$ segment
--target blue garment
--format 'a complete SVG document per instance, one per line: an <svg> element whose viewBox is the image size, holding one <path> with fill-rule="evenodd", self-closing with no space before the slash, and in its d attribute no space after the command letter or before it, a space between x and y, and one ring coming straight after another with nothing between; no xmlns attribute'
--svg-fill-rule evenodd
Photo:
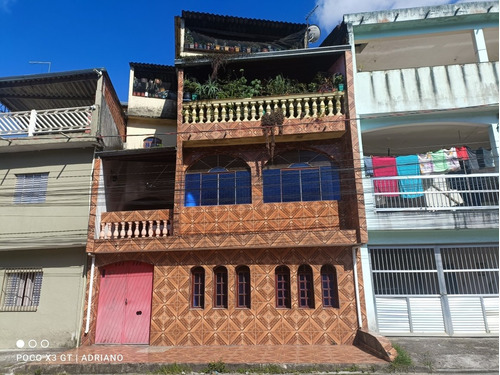
<svg viewBox="0 0 500 375"><path fill-rule="evenodd" d="M368 176L373 176L374 172L373 171L373 167L372 158L370 157L364 157L365 175Z"/></svg>
<svg viewBox="0 0 500 375"><path fill-rule="evenodd" d="M396 157L396 161L398 176L411 176L420 175L420 169L419 160L417 155L410 155L406 156L400 156ZM423 196L423 185L421 179L399 179L399 192L419 192L412 194L402 194L401 196L404 198L415 198Z"/></svg>

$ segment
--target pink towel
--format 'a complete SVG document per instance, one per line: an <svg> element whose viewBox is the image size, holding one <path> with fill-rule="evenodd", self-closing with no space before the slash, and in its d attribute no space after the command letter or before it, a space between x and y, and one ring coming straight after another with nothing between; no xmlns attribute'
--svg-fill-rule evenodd
<svg viewBox="0 0 500 375"><path fill-rule="evenodd" d="M372 157L374 177L380 177L397 176L396 157ZM398 179L392 180L380 180L374 181L375 193L386 193L382 195L389 196L397 196L399 191L398 186Z"/></svg>

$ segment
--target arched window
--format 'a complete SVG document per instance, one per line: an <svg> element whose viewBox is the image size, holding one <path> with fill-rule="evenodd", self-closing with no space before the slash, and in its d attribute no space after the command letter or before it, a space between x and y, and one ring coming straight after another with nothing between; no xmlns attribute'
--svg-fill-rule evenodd
<svg viewBox="0 0 500 375"><path fill-rule="evenodd" d="M204 308L205 279L205 270L201 267L196 267L191 270L191 285L192 283L191 289L192 295L191 304L193 308Z"/></svg>
<svg viewBox="0 0 500 375"><path fill-rule="evenodd" d="M280 202L312 201L331 200L340 200L340 179L338 169L334 166L329 158L324 155L312 151L302 150L294 150L276 156L273 161L267 163L263 171L263 198L265 203Z"/></svg>
<svg viewBox="0 0 500 375"><path fill-rule="evenodd" d="M246 163L242 160L225 155L212 155L204 158L195 163L187 170L185 178L185 206L222 205L251 203L251 184L250 169Z"/></svg>
<svg viewBox="0 0 500 375"><path fill-rule="evenodd" d="M323 265L321 269L322 299L323 307L332 307L339 308L338 290L336 273L335 268L331 265Z"/></svg>
<svg viewBox="0 0 500 375"><path fill-rule="evenodd" d="M251 284L250 279L250 271L249 267L245 266L240 266L236 268L236 306L239 308L251 308L251 295L250 288Z"/></svg>
<svg viewBox="0 0 500 375"><path fill-rule="evenodd" d="M162 140L156 137L148 137L143 140L143 146L144 148L161 147L162 145Z"/></svg>
<svg viewBox="0 0 500 375"><path fill-rule="evenodd" d="M298 303L299 307L304 308L315 308L314 299L313 272L309 265L301 265L298 270L297 274L298 288Z"/></svg>
<svg viewBox="0 0 500 375"><path fill-rule="evenodd" d="M290 271L288 267L284 266L278 266L275 271L275 279L276 301L276 308L291 308L290 285Z"/></svg>
<svg viewBox="0 0 500 375"><path fill-rule="evenodd" d="M228 308L228 273L226 268L222 266L217 266L219 267L214 268L214 307L219 308Z"/></svg>

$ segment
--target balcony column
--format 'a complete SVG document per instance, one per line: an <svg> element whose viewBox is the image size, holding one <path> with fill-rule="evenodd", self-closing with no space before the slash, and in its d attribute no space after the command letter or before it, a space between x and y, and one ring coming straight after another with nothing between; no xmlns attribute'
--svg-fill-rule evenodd
<svg viewBox="0 0 500 375"><path fill-rule="evenodd" d="M31 113L29 121L28 130L28 136L33 136L34 134L36 123L37 113L35 109L31 110Z"/></svg>
<svg viewBox="0 0 500 375"><path fill-rule="evenodd" d="M489 61L486 46L483 30L484 29L474 29L473 31L472 29L474 43L475 53L477 57L477 61L480 62L487 62Z"/></svg>
<svg viewBox="0 0 500 375"><path fill-rule="evenodd" d="M499 156L498 152L499 144L499 123L497 122L498 123L493 123L489 128L489 136L491 148L495 165L495 171L498 172L499 170Z"/></svg>

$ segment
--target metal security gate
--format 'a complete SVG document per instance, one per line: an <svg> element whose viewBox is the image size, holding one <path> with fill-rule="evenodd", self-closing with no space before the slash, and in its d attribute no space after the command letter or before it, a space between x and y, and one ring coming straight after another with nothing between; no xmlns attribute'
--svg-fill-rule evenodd
<svg viewBox="0 0 500 375"><path fill-rule="evenodd" d="M99 344L149 344L153 271L153 265L139 262L128 261L116 263L100 268L101 277L99 295L95 342Z"/></svg>
<svg viewBox="0 0 500 375"><path fill-rule="evenodd" d="M498 276L499 272L498 246L423 246L421 247L370 247L371 265L378 329L382 334L427 334L434 333L461 334L479 334L498 333Z"/></svg>

